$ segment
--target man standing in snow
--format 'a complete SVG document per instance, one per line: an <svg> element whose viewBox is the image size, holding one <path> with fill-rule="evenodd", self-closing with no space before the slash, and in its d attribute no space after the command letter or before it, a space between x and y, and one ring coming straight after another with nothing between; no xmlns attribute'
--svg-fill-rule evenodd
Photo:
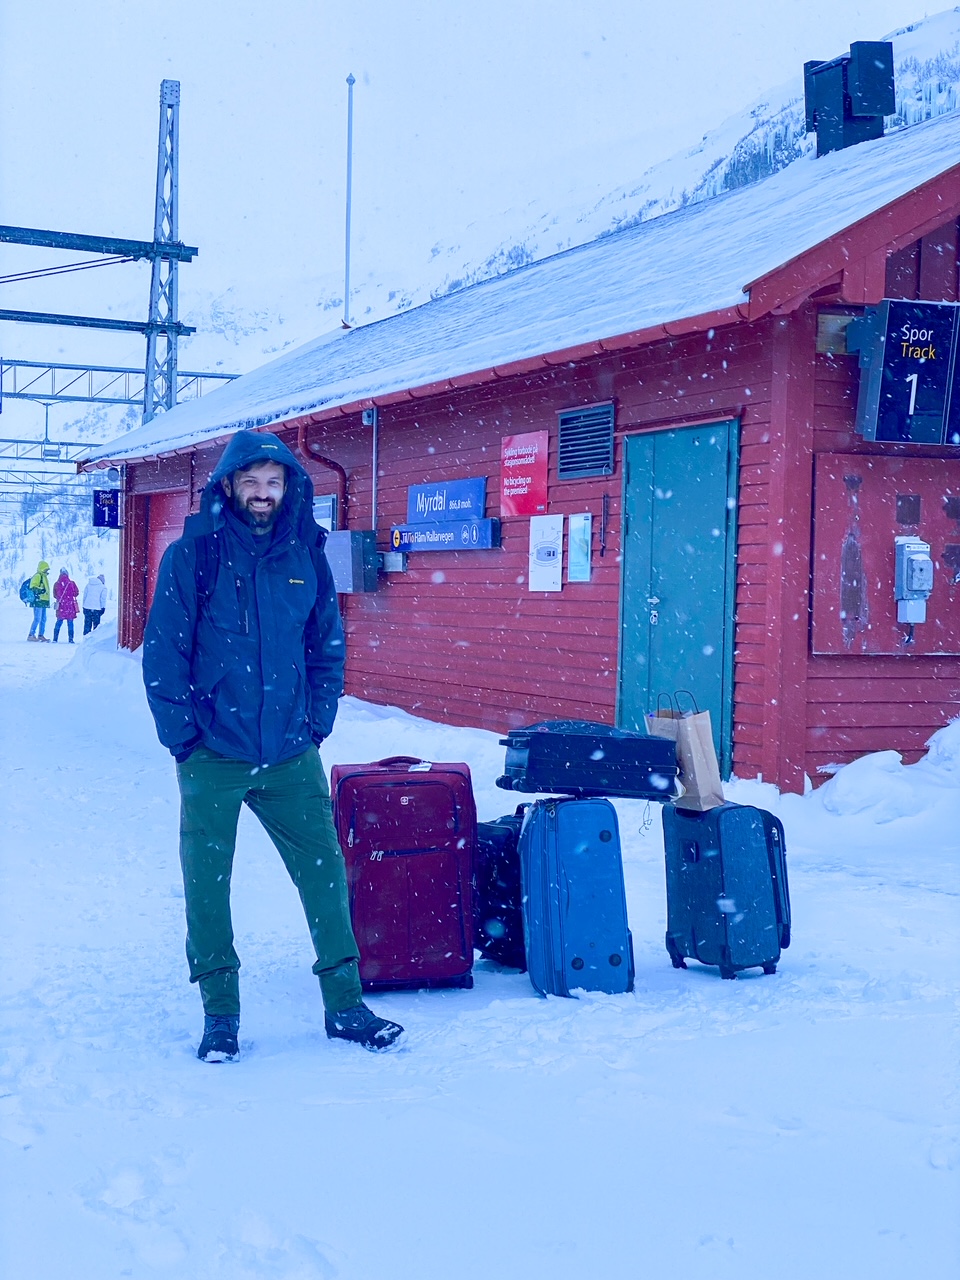
<svg viewBox="0 0 960 1280"><path fill-rule="evenodd" d="M164 554L145 634L143 668L148 699L160 740L175 757L181 796L181 854L187 918L187 953L191 981L199 983L206 1024L198 1055L204 1061L232 1061L238 1057L240 963L234 946L229 893L239 811L245 802L271 836L300 894L315 950L328 1036L357 1042L372 1050L388 1048L404 1029L377 1016L363 1004L358 968L358 951L350 922L344 861L332 821L329 789L317 748L332 729L342 685L345 650L334 585L323 551L324 534L312 516L313 482L288 448L274 435L240 431L230 441L204 491L199 512Z"/></svg>

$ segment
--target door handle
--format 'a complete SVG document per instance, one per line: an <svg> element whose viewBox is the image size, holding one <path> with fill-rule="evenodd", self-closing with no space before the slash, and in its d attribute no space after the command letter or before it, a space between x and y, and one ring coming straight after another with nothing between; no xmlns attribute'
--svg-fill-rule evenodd
<svg viewBox="0 0 960 1280"><path fill-rule="evenodd" d="M659 620L659 615L658 610L652 609L650 613L650 621L651 625L657 625Z"/></svg>

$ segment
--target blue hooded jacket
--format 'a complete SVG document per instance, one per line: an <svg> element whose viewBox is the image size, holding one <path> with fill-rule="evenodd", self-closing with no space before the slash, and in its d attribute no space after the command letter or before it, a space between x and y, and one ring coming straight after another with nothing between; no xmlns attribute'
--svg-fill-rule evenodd
<svg viewBox="0 0 960 1280"><path fill-rule="evenodd" d="M343 684L345 645L333 579L322 548L326 535L313 519L313 483L291 451L274 435L241 430L231 439L202 495L200 512L186 520L183 536L168 547L162 559L144 638L143 671L148 701L161 743L180 759L200 743L222 755L265 767L293 758L331 733ZM256 534L230 510L220 480L261 461L281 462L287 469L286 492L270 538Z"/></svg>

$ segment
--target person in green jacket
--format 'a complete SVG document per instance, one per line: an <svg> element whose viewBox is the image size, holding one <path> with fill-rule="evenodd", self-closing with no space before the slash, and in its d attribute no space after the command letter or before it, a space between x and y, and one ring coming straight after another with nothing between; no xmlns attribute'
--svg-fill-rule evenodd
<svg viewBox="0 0 960 1280"><path fill-rule="evenodd" d="M49 564L42 559L38 564L37 572L30 578L30 588L34 593L33 618L28 636L28 641L37 642L46 642L45 631L47 612L51 602L51 592L49 580Z"/></svg>

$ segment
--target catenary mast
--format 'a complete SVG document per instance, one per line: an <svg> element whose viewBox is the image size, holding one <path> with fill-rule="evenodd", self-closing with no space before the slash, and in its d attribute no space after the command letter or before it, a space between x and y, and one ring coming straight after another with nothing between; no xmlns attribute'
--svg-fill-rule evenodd
<svg viewBox="0 0 960 1280"><path fill-rule="evenodd" d="M146 354L143 421L149 421L158 413L175 407L177 394L177 353L178 333L175 327L158 327L176 323L178 306L178 263L177 258L154 256L152 266ZM180 81L164 79L161 84L160 116L154 234L156 244L172 244L178 240L178 158Z"/></svg>

